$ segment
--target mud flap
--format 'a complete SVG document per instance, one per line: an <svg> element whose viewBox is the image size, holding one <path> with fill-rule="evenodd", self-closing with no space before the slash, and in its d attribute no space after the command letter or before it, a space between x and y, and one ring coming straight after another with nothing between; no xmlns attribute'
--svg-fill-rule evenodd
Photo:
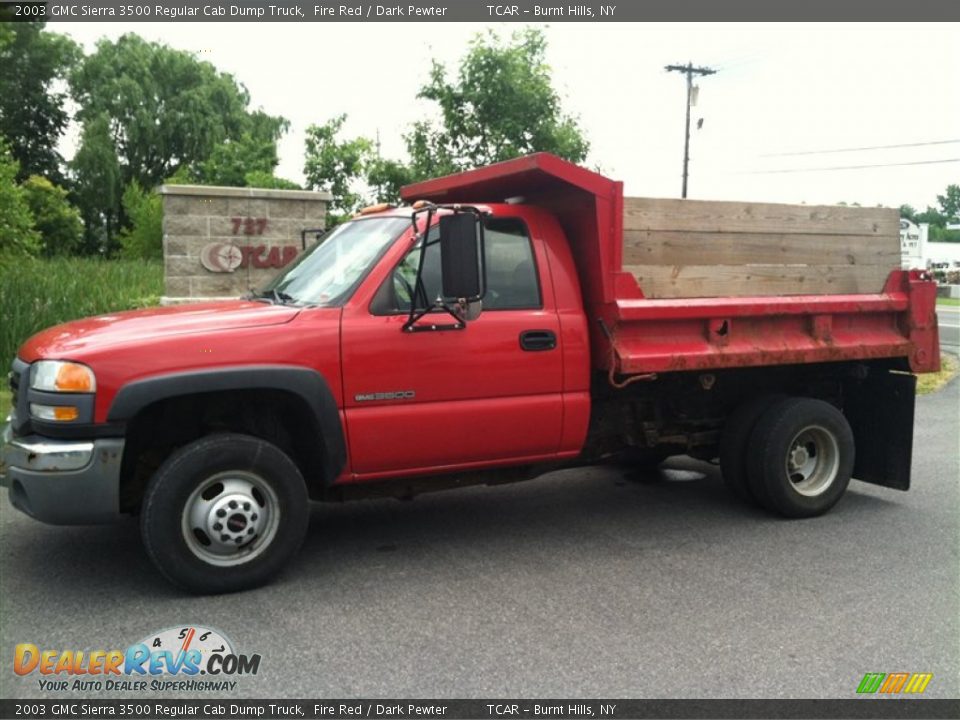
<svg viewBox="0 0 960 720"><path fill-rule="evenodd" d="M915 401L916 376L906 373L874 371L864 380L848 386L844 407L844 412L853 430L856 452L853 477L862 481L905 491L910 487Z"/></svg>

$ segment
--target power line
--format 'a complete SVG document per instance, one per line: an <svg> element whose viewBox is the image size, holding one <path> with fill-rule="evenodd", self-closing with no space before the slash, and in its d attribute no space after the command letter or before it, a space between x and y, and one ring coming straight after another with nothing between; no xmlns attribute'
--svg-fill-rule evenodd
<svg viewBox="0 0 960 720"><path fill-rule="evenodd" d="M817 168L802 168L756 171L742 171L735 174L773 174L796 173L829 171L844 170L854 170L876 168L936 164L955 163L960 162L960 158L953 158L949 159L945 159L892 163L859 165L823 167Z"/></svg>
<svg viewBox="0 0 960 720"><path fill-rule="evenodd" d="M683 168L682 191L682 199L687 197L689 155L690 127L690 111L693 88L692 79L693 75L704 76L715 74L717 70L706 67L694 67L691 61L686 65L669 65L664 67L668 72L677 71L686 75L687 92L686 97L686 112Z"/></svg>
<svg viewBox="0 0 960 720"><path fill-rule="evenodd" d="M949 140L943 140L923 142L884 145L834 149L763 154L759 157L778 157L825 154L862 151L914 147L953 144L960 143L960 139L953 139Z"/></svg>

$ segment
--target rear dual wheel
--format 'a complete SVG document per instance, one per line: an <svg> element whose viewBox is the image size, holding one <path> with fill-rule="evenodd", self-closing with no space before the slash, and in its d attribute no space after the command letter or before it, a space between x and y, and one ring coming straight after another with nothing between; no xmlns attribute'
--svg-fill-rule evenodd
<svg viewBox="0 0 960 720"><path fill-rule="evenodd" d="M757 500L749 486L747 464L750 448L751 437L761 415L774 404L786 399L786 395L768 394L755 397L739 405L727 419L721 436L719 456L723 480L729 489L742 500L750 504L757 504Z"/></svg>
<svg viewBox="0 0 960 720"><path fill-rule="evenodd" d="M747 403L738 419L739 410L733 414L724 435L730 444L721 448L721 463L726 454L727 461L723 468L725 478L729 468L734 474L729 482L739 494L755 501L768 510L791 518L810 517L825 513L839 501L849 484L853 467L855 449L852 431L843 413L828 403L818 399L768 396ZM751 420L753 424L749 431L744 430ZM743 444L746 433L750 438Z"/></svg>

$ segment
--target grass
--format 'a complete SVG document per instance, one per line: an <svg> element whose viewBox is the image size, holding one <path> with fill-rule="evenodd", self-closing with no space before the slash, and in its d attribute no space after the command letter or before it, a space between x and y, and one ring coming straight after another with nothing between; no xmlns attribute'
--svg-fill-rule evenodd
<svg viewBox="0 0 960 720"><path fill-rule="evenodd" d="M936 392L946 385L957 373L960 363L955 356L945 354L941 354L941 371L937 373L928 373L917 375L917 386L916 390L918 395L922 395Z"/></svg>
<svg viewBox="0 0 960 720"><path fill-rule="evenodd" d="M11 408L11 395L10 391L4 389L0 391L0 430L5 422Z"/></svg>
<svg viewBox="0 0 960 720"><path fill-rule="evenodd" d="M103 260L98 258L67 258L39 259L20 257L0 256L0 372L4 377L19 346L34 333L56 324L79 318L156 304L163 290L163 269L160 261Z"/></svg>
<svg viewBox="0 0 960 720"><path fill-rule="evenodd" d="M936 301L938 305L953 306L960 306L960 299L956 298L948 298L938 297Z"/></svg>

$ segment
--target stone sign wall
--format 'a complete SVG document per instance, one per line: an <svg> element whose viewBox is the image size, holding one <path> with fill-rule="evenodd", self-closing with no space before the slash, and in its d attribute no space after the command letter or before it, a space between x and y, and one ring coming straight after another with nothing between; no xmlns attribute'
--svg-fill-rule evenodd
<svg viewBox="0 0 960 720"><path fill-rule="evenodd" d="M165 277L164 303L175 303L235 297L261 286L297 258L303 250L302 230L323 230L330 194L321 192L180 185L164 185L160 189L163 207L163 242ZM314 232L307 237L307 246L315 241L318 233Z"/></svg>

